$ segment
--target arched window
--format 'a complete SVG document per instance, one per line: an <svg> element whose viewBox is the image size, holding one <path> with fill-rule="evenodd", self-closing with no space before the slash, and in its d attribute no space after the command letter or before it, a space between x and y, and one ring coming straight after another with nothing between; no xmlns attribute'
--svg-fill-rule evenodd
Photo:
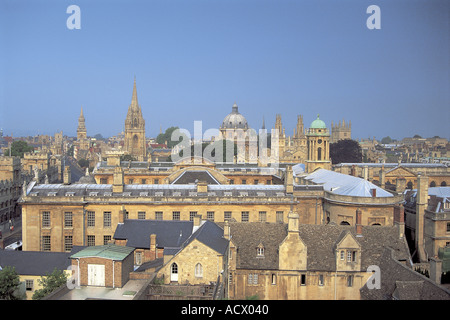
<svg viewBox="0 0 450 320"><path fill-rule="evenodd" d="M430 187L436 187L436 183L437 182L433 181L430 183Z"/></svg>
<svg viewBox="0 0 450 320"><path fill-rule="evenodd" d="M133 138L132 142L133 148L137 148L138 147L138 143L139 139L137 135L134 135Z"/></svg>
<svg viewBox="0 0 450 320"><path fill-rule="evenodd" d="M136 128L138 127L138 123L137 118L134 118L133 127Z"/></svg>
<svg viewBox="0 0 450 320"><path fill-rule="evenodd" d="M444 180L441 184L441 186L444 186L442 187L447 186L446 182Z"/></svg>
<svg viewBox="0 0 450 320"><path fill-rule="evenodd" d="M347 221L343 221L339 224L342 225L350 225Z"/></svg>
<svg viewBox="0 0 450 320"><path fill-rule="evenodd" d="M178 282L178 267L176 263L173 263L171 266L171 278L170 278L172 282Z"/></svg>
<svg viewBox="0 0 450 320"><path fill-rule="evenodd" d="M203 268L201 264L199 263L197 263L195 267L195 277L201 277L199 278L203 277Z"/></svg>
<svg viewBox="0 0 450 320"><path fill-rule="evenodd" d="M413 189L413 185L411 181L408 181L407 185L407 189Z"/></svg>
<svg viewBox="0 0 450 320"><path fill-rule="evenodd" d="M322 148L319 147L318 150L318 159L319 161L322 160Z"/></svg>

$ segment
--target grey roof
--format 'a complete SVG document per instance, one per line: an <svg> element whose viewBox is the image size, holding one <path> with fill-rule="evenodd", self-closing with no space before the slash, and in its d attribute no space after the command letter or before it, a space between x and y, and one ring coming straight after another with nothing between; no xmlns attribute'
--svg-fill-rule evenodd
<svg viewBox="0 0 450 320"><path fill-rule="evenodd" d="M201 225L183 245L184 248L195 239L196 239L211 248L217 252L224 255L228 247L228 242L230 242L223 237L223 229L213 222L206 220Z"/></svg>
<svg viewBox="0 0 450 320"><path fill-rule="evenodd" d="M115 239L127 239L127 246L137 248L143 248L148 249L150 246L150 234L156 234L156 245L160 248L180 248L185 241L191 236L193 229L193 221L154 220L140 220L128 219L123 223L118 224L113 237Z"/></svg>
<svg viewBox="0 0 450 320"><path fill-rule="evenodd" d="M450 300L450 290L436 284L428 278L414 271L399 261L396 261L395 254L392 249L386 248L375 264L380 267L381 278L380 289L369 289L365 284L360 290L362 300L389 300L393 299L406 300Z"/></svg>
<svg viewBox="0 0 450 320"><path fill-rule="evenodd" d="M0 250L0 267L4 268L7 266L15 267L16 272L20 275L30 275L43 276L49 273L52 273L55 268L59 270L66 270L71 263L69 256L75 253L82 249L82 247L74 247L71 252L51 252L29 251Z"/></svg>
<svg viewBox="0 0 450 320"><path fill-rule="evenodd" d="M325 225L299 225L299 236L307 247L307 270L326 271L336 271L335 246L347 233L353 234L361 246L361 268L366 269L369 265L376 264L385 247L393 248L397 259L409 263L409 252L405 240L398 237L398 231L396 227L369 226L362 226L362 237L356 237L355 226ZM230 223L230 232L232 236L232 241L238 248L237 267L247 269L278 269L278 248L287 235L287 225L276 223ZM264 246L265 256L263 259L256 256L256 248L261 242Z"/></svg>
<svg viewBox="0 0 450 320"><path fill-rule="evenodd" d="M186 170L178 177L171 183L174 184L193 184L197 182L195 181L203 181L207 183L208 184L219 184L219 183L208 171L204 170L198 171L200 170Z"/></svg>

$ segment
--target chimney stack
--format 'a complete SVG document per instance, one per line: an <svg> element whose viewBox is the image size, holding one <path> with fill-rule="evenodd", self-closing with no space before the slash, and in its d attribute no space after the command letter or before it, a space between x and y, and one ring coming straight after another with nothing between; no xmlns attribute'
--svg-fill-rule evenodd
<svg viewBox="0 0 450 320"><path fill-rule="evenodd" d="M118 223L122 223L123 224L125 220L126 216L126 211L124 206L123 205L120 211L119 209L119 219Z"/></svg>
<svg viewBox="0 0 450 320"><path fill-rule="evenodd" d="M441 283L442 267L443 261L441 260L436 256L437 257L431 257L430 260L430 279L435 282L435 283L440 285Z"/></svg>
<svg viewBox="0 0 450 320"><path fill-rule="evenodd" d="M356 211L356 236L358 237L362 237L362 211L358 208Z"/></svg>
<svg viewBox="0 0 450 320"><path fill-rule="evenodd" d="M404 209L403 205L396 205L394 208L394 225L397 225L399 233L399 238L403 238L404 236L405 231L404 214Z"/></svg>
<svg viewBox="0 0 450 320"><path fill-rule="evenodd" d="M286 167L285 176L285 183L286 193L291 194L293 193L293 173L292 166L288 166Z"/></svg>
<svg viewBox="0 0 450 320"><path fill-rule="evenodd" d="M224 226L224 233L223 237L228 240L230 240L230 228L228 220L226 220Z"/></svg>
<svg viewBox="0 0 450 320"><path fill-rule="evenodd" d="M371 193L372 197L376 197L376 188L372 188L371 191Z"/></svg>
<svg viewBox="0 0 450 320"><path fill-rule="evenodd" d="M151 260L153 260L157 258L156 249L156 234L151 234L150 237L150 254Z"/></svg>
<svg viewBox="0 0 450 320"><path fill-rule="evenodd" d="M290 211L288 215L288 233L295 232L299 233L299 216L297 213Z"/></svg>
<svg viewBox="0 0 450 320"><path fill-rule="evenodd" d="M424 217L425 211L428 206L428 177L427 177L419 173L417 180L418 184L417 188L416 205L416 212L415 219L416 217L415 234L415 245L421 262L426 262L427 259L424 248Z"/></svg>
<svg viewBox="0 0 450 320"><path fill-rule="evenodd" d="M119 193L123 192L124 188L124 175L123 170L120 166L116 166L114 170L113 177L113 192L115 193Z"/></svg>

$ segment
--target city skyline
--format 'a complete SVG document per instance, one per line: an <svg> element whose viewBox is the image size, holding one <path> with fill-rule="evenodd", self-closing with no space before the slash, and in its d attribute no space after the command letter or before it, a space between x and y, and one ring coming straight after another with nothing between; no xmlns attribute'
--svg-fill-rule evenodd
<svg viewBox="0 0 450 320"><path fill-rule="evenodd" d="M448 127L450 98L449 61L450 42L448 23L449 3L442 1L386 2L350 1L345 3L300 1L249 1L220 2L194 1L187 3L180 1L133 2L131 6L122 1L106 2L77 1L81 15L81 29L69 30L66 24L70 2L3 1L0 8L1 41L7 49L2 54L0 85L0 126L6 135L22 136L60 132L72 137L76 135L77 120L82 106L89 137L99 133L107 138L123 131L126 113L131 100L133 79L136 75L138 97L146 124L146 136L155 138L160 130L176 125L192 132L194 121L203 121L203 130L218 128L235 101L253 129L260 129L264 117L266 128L274 128L275 114L281 114L286 134L291 135L296 124L296 115L303 115L305 129L319 115L330 130L331 124L343 120L352 122L352 138L390 137L400 139L418 134L424 137L439 136L450 139ZM373 3L381 9L381 30L369 30L365 21L371 16L365 11Z"/></svg>

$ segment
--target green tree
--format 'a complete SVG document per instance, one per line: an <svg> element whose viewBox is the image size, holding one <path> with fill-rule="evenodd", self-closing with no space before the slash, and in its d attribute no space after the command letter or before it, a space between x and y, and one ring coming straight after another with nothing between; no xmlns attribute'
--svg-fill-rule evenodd
<svg viewBox="0 0 450 320"><path fill-rule="evenodd" d="M25 157L24 156L24 153L34 151L34 149L33 147L28 145L25 141L13 141L11 145L11 152L12 156L17 156L21 158ZM5 153L5 155L9 156L9 148Z"/></svg>
<svg viewBox="0 0 450 320"><path fill-rule="evenodd" d="M126 155L121 155L120 157L120 161L136 161L137 159L131 155L129 154L124 154Z"/></svg>
<svg viewBox="0 0 450 320"><path fill-rule="evenodd" d="M42 285L42 289L39 289L35 291L32 297L33 300L39 300L43 298L67 282L67 276L65 272L61 270L55 268L51 274L47 273L44 277L43 275L40 280L38 280L40 285Z"/></svg>
<svg viewBox="0 0 450 320"><path fill-rule="evenodd" d="M0 300L19 300L25 298L18 295L18 289L20 285L20 281L19 276L15 270L15 268L7 266L0 271Z"/></svg>
<svg viewBox="0 0 450 320"><path fill-rule="evenodd" d="M332 164L345 163L360 163L362 160L362 152L361 147L357 141L349 139L340 140L335 143L330 144L330 157L332 161Z"/></svg>
<svg viewBox="0 0 450 320"><path fill-rule="evenodd" d="M383 138L382 137L381 143L384 144L389 144L393 142L392 138L388 136Z"/></svg>

